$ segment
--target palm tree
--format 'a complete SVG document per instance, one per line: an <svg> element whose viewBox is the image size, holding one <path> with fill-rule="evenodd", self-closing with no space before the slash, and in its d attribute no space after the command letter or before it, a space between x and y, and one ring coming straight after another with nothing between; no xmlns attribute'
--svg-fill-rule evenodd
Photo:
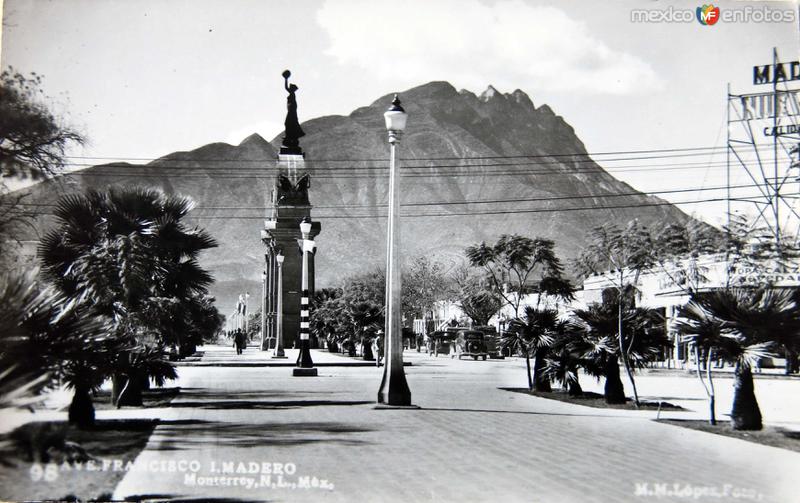
<svg viewBox="0 0 800 503"><path fill-rule="evenodd" d="M370 341L375 335L383 323L384 315L382 306L369 302L358 302L347 307L346 309L354 330L354 336L359 337L363 350L362 356L364 360L374 360L374 356L372 353Z"/></svg>
<svg viewBox="0 0 800 503"><path fill-rule="evenodd" d="M724 356L719 352L725 346L725 325L723 321L710 314L699 304L694 299L678 310L678 317L673 326L681 337L681 341L691 343L694 347L694 356L697 375L709 399L709 424L716 425L715 392L711 369L711 362L715 354L719 357ZM705 354L706 376L701 375L701 351Z"/></svg>
<svg viewBox="0 0 800 503"><path fill-rule="evenodd" d="M524 319L518 318L510 321L508 330L501 339L502 347L509 347L525 356L529 389L539 392L551 392L550 380L543 372L546 363L545 358L547 350L553 342L559 327L558 312L553 309L537 309L527 305ZM531 367L530 362L531 356L534 360L533 369L533 377L531 377Z"/></svg>
<svg viewBox="0 0 800 503"><path fill-rule="evenodd" d="M213 278L198 265L197 258L201 251L216 246L216 242L203 230L187 228L182 220L194 206L189 198L165 194L155 189L125 188L104 192L90 191L83 195L68 195L59 200L55 213L58 225L41 240L39 248L44 276L70 298L91 301L97 314L108 317L116 335L127 340L131 352L118 355L119 372L115 376L112 398L119 406L120 391L126 388L129 405L141 405L140 383L147 378L145 367L164 368L158 364L159 353L141 346L156 347L160 344L181 344L186 325L179 322L192 298L205 294ZM174 309L153 309L154 303L162 307L171 303Z"/></svg>
<svg viewBox="0 0 800 503"><path fill-rule="evenodd" d="M591 362L582 357L581 347L582 335L580 327L571 321L560 321L556 331L557 334L549 349L549 357L545 359L543 374L552 381L558 382L561 386L570 396L581 396L583 391L579 381L579 369L583 368L591 375L598 375L597 371L591 367Z"/></svg>
<svg viewBox="0 0 800 503"><path fill-rule="evenodd" d="M621 318L616 299L607 299L602 303L591 304L587 309L578 309L574 311L574 322L581 328L579 338L573 344L587 362L585 367L590 373L605 377L604 395L606 403L613 404L625 403L626 399L620 373L619 361L621 353L618 327L621 319L627 331L624 349L627 360L632 367L640 368L657 357L661 348L668 343L663 331L663 319L657 311L644 308L633 308L623 309Z"/></svg>
<svg viewBox="0 0 800 503"><path fill-rule="evenodd" d="M21 276L5 277L0 293L0 368L4 369L0 378L0 401L17 406L29 404L35 395L51 384L64 383L75 391L69 410L69 421L81 427L88 427L94 424L94 409L90 395L113 372L109 362L122 348L119 340L110 335L106 321L94 315L90 306L68 299L52 289L41 289L31 279Z"/></svg>
<svg viewBox="0 0 800 503"><path fill-rule="evenodd" d="M640 274L654 264L652 239L648 230L635 219L622 228L612 222L592 229L590 242L582 252L576 263L577 267L584 275L607 272L617 294L617 334L616 338L619 348L618 354L621 359L633 389L634 400L638 408L639 403L638 394L630 362L624 347L633 341L626 341L627 336L623 313L627 301L635 300L629 293L638 285Z"/></svg>
<svg viewBox="0 0 800 503"><path fill-rule="evenodd" d="M795 339L800 331L800 313L792 291L767 288L725 288L697 296L684 311L688 319L681 325L684 331L727 360L734 363L734 397L731 415L733 428L737 430L758 430L762 428L762 417L754 391L752 368L760 358L771 356L776 346ZM698 319L709 319L705 323L718 325L718 333L706 334L709 330L698 323Z"/></svg>

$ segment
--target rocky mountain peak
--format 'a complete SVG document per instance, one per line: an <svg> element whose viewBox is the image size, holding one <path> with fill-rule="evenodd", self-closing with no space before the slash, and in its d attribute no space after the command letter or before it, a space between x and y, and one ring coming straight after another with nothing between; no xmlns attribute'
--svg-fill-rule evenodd
<svg viewBox="0 0 800 503"><path fill-rule="evenodd" d="M575 165L559 154L582 153L586 149L567 122L546 105L535 108L529 96L519 89L505 95L490 85L479 97L468 91L458 91L448 82L432 82L398 92L409 115L409 133L403 144L403 155L409 159L451 159L445 162L408 162L413 175L403 179L404 201L418 205L403 225L403 256L428 256L437 261L463 260L463 250L474 243L495 241L501 233L553 238L564 260L570 260L585 244L592 227L610 221L623 223L635 217L650 225L665 219L672 221L688 218L673 206L642 206L653 201L645 195L631 194L631 189L591 162ZM145 166L126 165L112 171L99 165L82 171L69 191L120 185L144 184L191 197L199 203L192 222L208 230L221 246L204 254L199 260L217 279L211 289L224 313L230 311L243 288L260 288L260 272L263 268L263 245L259 236L261 223L270 205L270 196L275 177L278 137L271 144L258 134L251 134L237 146L219 142L169 154ZM315 118L301 124L307 135L301 141L310 165L317 168L310 193L314 219L322 223L315 268L317 287L333 286L346 277L384 264L384 243L375 226L386 225L381 213L388 197L387 175L359 159L387 159L388 153L383 118L394 91L348 114ZM29 188L31 202L51 203L63 188L47 182ZM509 206L490 201L517 198L519 213L508 214ZM574 208L587 205L586 196L596 197L597 208L579 212ZM50 215L39 219L39 236L53 223ZM540 156L553 154L553 160L540 165ZM536 157L526 160L519 156L528 154Z"/></svg>
<svg viewBox="0 0 800 503"><path fill-rule="evenodd" d="M481 93L479 97L480 100L486 102L501 94L491 85L489 85L486 90Z"/></svg>
<svg viewBox="0 0 800 503"><path fill-rule="evenodd" d="M257 133L253 133L240 142L239 147L259 147L265 149L270 149L272 148L268 141L265 140L262 136Z"/></svg>
<svg viewBox="0 0 800 503"><path fill-rule="evenodd" d="M534 110L535 108L533 103L529 96L524 92L519 89L517 89L509 96L517 103L529 109Z"/></svg>

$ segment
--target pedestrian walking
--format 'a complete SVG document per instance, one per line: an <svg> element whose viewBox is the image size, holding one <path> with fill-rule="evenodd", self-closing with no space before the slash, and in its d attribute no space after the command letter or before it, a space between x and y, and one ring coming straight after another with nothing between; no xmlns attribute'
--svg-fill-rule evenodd
<svg viewBox="0 0 800 503"><path fill-rule="evenodd" d="M237 329L234 336L234 346L238 355L242 354L245 344L245 338L244 334L241 329Z"/></svg>
<svg viewBox="0 0 800 503"><path fill-rule="evenodd" d="M383 336L383 332L379 331L373 339L372 344L373 353L375 354L376 366L380 367L384 349Z"/></svg>

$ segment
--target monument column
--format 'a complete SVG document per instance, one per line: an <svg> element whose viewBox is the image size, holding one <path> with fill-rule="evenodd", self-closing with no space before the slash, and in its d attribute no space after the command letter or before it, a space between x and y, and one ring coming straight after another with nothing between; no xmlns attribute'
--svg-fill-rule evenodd
<svg viewBox="0 0 800 503"><path fill-rule="evenodd" d="M272 216L265 221L265 230L271 241L272 247L284 250L284 260L282 266L282 284L276 284L274 291L270 293L273 306L277 304L276 300L283 294L279 316L282 320L283 347L289 348L301 346L301 301L304 288L302 284L303 262L303 252L296 252L298 240L302 239L300 224L305 218L310 218L312 206L309 201L310 174L307 168L305 156L298 140L305 135L297 119L297 107L296 94L298 87L287 82L291 74L288 70L283 73L287 95L287 113L285 123L285 131L277 161L274 189L272 196ZM313 254L309 254L307 271L308 293L313 296L314 275ZM319 222L313 222L305 240L312 240L319 234L321 227Z"/></svg>

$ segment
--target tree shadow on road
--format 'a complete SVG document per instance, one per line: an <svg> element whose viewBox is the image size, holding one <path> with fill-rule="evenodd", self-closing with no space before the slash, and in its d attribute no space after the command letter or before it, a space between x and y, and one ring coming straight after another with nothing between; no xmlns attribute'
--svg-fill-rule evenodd
<svg viewBox="0 0 800 503"><path fill-rule="evenodd" d="M271 401L239 400L224 400L222 401L203 401L191 402L184 401L172 404L171 407L175 407L218 410L243 409L250 410L281 409L286 409L317 406L347 406L372 404L372 401L348 401L326 400L293 400Z"/></svg>
<svg viewBox="0 0 800 503"><path fill-rule="evenodd" d="M147 448L158 451L181 450L219 446L240 448L274 446L293 446L320 443L333 443L345 446L357 446L372 443L352 436L374 430L368 426L348 424L336 422L310 422L234 423L198 420L176 420L174 421L160 421Z"/></svg>
<svg viewBox="0 0 800 503"><path fill-rule="evenodd" d="M571 413L543 412L537 411L525 411L503 410L481 409L449 408L429 407L421 407L422 410L453 412L495 413L504 414L516 414L527 415L550 416L581 417L618 418L628 419L635 418L637 416L627 415L597 414L587 413L588 414Z"/></svg>
<svg viewBox="0 0 800 503"><path fill-rule="evenodd" d="M241 409L257 410L272 409L285 409L316 406L347 406L372 404L370 401L310 399L303 399L307 394L331 394L335 392L316 392L271 390L267 391L225 392L196 389L181 394L180 398L169 405L174 408L192 408L218 410Z"/></svg>
<svg viewBox="0 0 800 503"><path fill-rule="evenodd" d="M337 393L336 391L322 390L308 390L264 389L260 389L249 391L221 391L217 389L194 387L186 388L182 387L179 397L194 397L212 399L223 399L232 397L247 398L268 398L284 396L297 396L317 394L324 394L328 395Z"/></svg>

